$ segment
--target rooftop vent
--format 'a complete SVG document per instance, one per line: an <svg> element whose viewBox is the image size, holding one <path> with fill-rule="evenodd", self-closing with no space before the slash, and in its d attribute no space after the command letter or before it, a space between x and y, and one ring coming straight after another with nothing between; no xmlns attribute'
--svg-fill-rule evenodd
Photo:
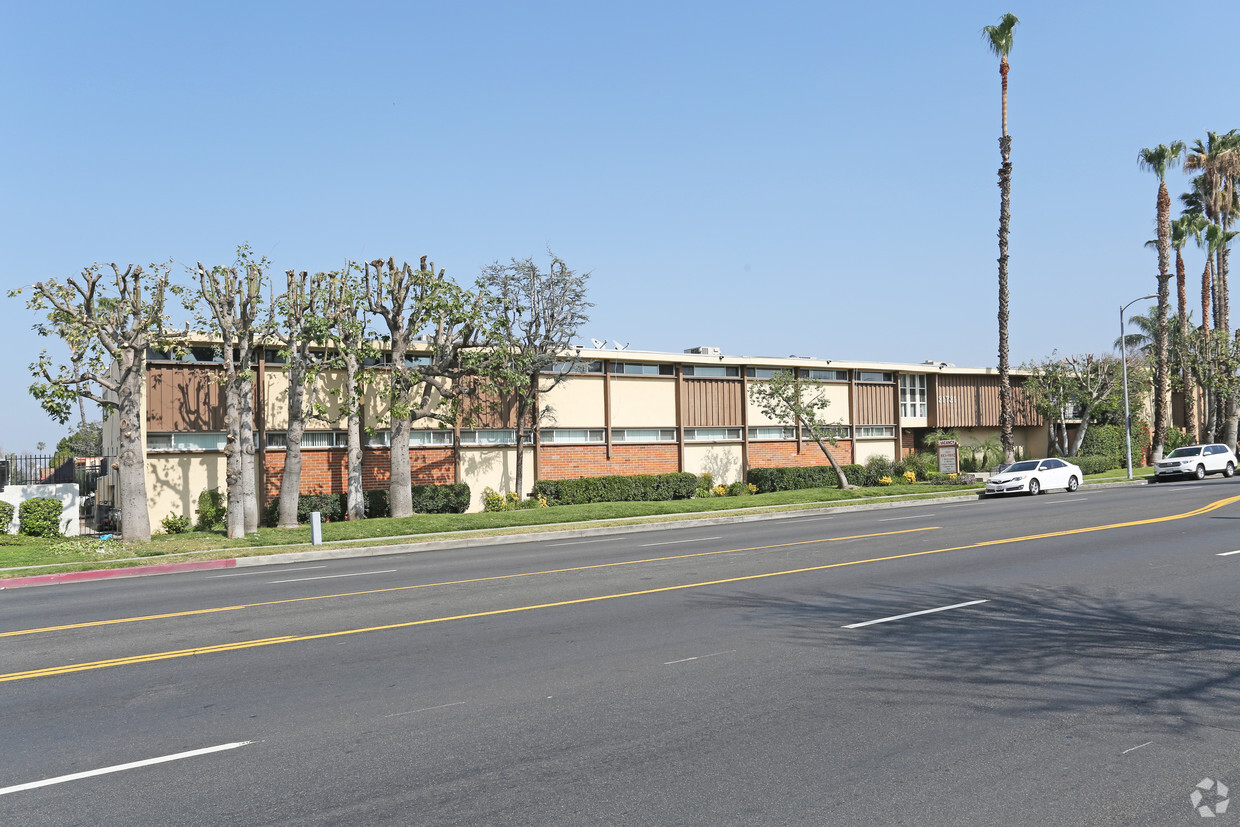
<svg viewBox="0 0 1240 827"><path fill-rule="evenodd" d="M719 347L705 346L699 346L683 350L684 353L697 355L720 356L722 351Z"/></svg>

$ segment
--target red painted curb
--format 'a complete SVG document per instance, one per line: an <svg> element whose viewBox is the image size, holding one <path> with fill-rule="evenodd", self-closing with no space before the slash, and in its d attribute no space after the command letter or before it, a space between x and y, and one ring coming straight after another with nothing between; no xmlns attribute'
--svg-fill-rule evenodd
<svg viewBox="0 0 1240 827"><path fill-rule="evenodd" d="M164 564L137 567L51 574L8 579L0 579L0 589L29 587L91 580L142 576L201 570L207 570L236 567L236 559Z"/></svg>

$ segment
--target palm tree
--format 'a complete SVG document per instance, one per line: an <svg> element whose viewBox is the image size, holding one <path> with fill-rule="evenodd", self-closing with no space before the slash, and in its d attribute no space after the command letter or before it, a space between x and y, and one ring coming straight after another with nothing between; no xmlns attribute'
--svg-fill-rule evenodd
<svg viewBox="0 0 1240 827"><path fill-rule="evenodd" d="M1196 436L1195 388L1189 371L1187 357L1183 350L1183 343L1187 342L1189 326L1186 291L1186 270L1182 252L1184 246L1193 233L1194 216L1184 214L1170 224L1170 245L1175 250L1179 339L1181 343L1181 350L1178 360L1178 366L1183 387L1184 409L1184 423L1190 434Z"/></svg>
<svg viewBox="0 0 1240 827"><path fill-rule="evenodd" d="M1013 419L1013 397L1009 372L1008 321L1009 317L1008 264L1008 240L1010 220L1011 138L1007 130L1007 97L1009 66L1008 56L1013 44L1013 31L1019 20L1014 14L1006 13L997 25L984 27L983 35L991 52L999 58L1002 94L1001 124L1002 128L1000 143L1002 163L998 174L1001 193L1001 204L999 228L999 256L998 260L999 300L998 320L999 332L1000 414L1000 435L1005 461L1009 463L1014 460Z"/></svg>
<svg viewBox="0 0 1240 827"><path fill-rule="evenodd" d="M1158 262L1157 321L1155 344L1155 388L1152 457L1155 462L1162 459L1164 438L1168 417L1169 382L1167 366L1167 320L1169 303L1170 217L1171 200L1165 181L1166 170L1176 167L1185 148L1182 140L1140 150L1137 163L1141 169L1153 171L1159 178L1156 207Z"/></svg>

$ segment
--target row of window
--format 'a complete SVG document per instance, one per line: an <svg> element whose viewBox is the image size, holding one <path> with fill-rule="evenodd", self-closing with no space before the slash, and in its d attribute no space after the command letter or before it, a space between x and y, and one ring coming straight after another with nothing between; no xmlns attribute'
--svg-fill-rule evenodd
<svg viewBox="0 0 1240 827"><path fill-rule="evenodd" d="M223 433L163 433L147 435L148 451L222 451L227 443ZM677 443L677 428L617 428L612 430L612 443ZM542 444L605 444L605 429L579 429L550 428L542 430ZM515 429L460 430L460 445L468 447L504 446L517 444ZM737 427L684 428L685 442L709 442L740 441L742 429ZM302 448L346 448L348 443L347 431L305 431L302 438ZM452 447L453 430L414 429L410 433L410 447ZM796 430L790 427L760 426L747 428L748 439L752 441L790 441L796 439ZM857 438L890 438L895 436L895 426L856 426ZM390 447L390 430L380 430L363 434L363 446L368 447ZM279 450L287 447L286 433L269 431L266 435L266 448ZM849 426L835 425L823 436L835 439L848 439L851 432ZM525 437L526 444L532 443L532 435L527 433Z"/></svg>

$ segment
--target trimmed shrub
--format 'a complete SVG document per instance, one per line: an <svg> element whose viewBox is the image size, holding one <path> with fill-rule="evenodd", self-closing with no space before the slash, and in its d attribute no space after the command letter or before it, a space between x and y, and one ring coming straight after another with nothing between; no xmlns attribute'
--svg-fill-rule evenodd
<svg viewBox="0 0 1240 827"><path fill-rule="evenodd" d="M227 510L225 497L219 489L208 489L200 493L197 503L198 517L196 528L203 531L210 530L218 530L226 527L226 518Z"/></svg>
<svg viewBox="0 0 1240 827"><path fill-rule="evenodd" d="M470 505L471 492L467 483L438 485L413 485L412 490L413 510L417 513L433 514L446 513L465 513Z"/></svg>
<svg viewBox="0 0 1240 827"><path fill-rule="evenodd" d="M698 476L697 490L696 488L695 497L700 498L709 498L712 494L712 490L714 486L713 481L713 475L709 473L703 473Z"/></svg>
<svg viewBox="0 0 1240 827"><path fill-rule="evenodd" d="M654 475L612 476L556 480L540 480L534 484L533 497L545 499L550 505L563 505L602 502L647 501L662 501L692 498L698 489L699 482L696 476L685 471Z"/></svg>
<svg viewBox="0 0 1240 827"><path fill-rule="evenodd" d="M62 536L59 523L63 508L62 504L58 499L50 498L35 498L21 502L18 512L19 516L19 531L22 535L37 537L55 537Z"/></svg>
<svg viewBox="0 0 1240 827"><path fill-rule="evenodd" d="M838 487L839 481L835 471L829 466L751 468L747 475L748 482L756 486L759 493L768 493L782 491L824 487ZM848 466L844 473L849 474Z"/></svg>
<svg viewBox="0 0 1240 827"><path fill-rule="evenodd" d="M1121 425L1091 425L1086 432L1079 451L1078 459L1086 457L1105 457L1111 463L1106 470L1122 467L1126 465L1125 441L1125 428ZM1138 436L1141 429L1134 424L1133 432L1132 455L1135 463L1139 463L1143 455Z"/></svg>
<svg viewBox="0 0 1240 827"><path fill-rule="evenodd" d="M191 525L190 517L183 515L176 515L170 513L163 518L161 522L162 527L165 533L170 534L179 534L189 532Z"/></svg>
<svg viewBox="0 0 1240 827"><path fill-rule="evenodd" d="M865 463L865 470L868 478L873 481L877 481L884 477L894 477L902 473L902 469L897 470L896 466L889 458L880 455L876 455L868 458ZM848 474L847 469L844 473Z"/></svg>
<svg viewBox="0 0 1240 827"><path fill-rule="evenodd" d="M1109 457L1103 456L1080 456L1067 460L1079 466L1084 474L1098 474L1121 466L1112 463Z"/></svg>
<svg viewBox="0 0 1240 827"><path fill-rule="evenodd" d="M0 533L7 533L9 525L11 524L15 511L13 504L6 502L0 501Z"/></svg>
<svg viewBox="0 0 1240 827"><path fill-rule="evenodd" d="M850 484L863 487L874 487L877 483L877 477L870 474L865 466L854 464L842 466L843 471Z"/></svg>

